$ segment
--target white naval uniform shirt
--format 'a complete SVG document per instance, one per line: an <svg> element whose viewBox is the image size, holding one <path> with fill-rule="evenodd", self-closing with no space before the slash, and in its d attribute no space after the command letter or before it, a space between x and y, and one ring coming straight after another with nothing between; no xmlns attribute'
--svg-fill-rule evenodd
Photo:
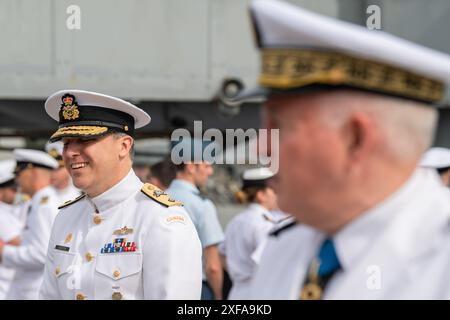
<svg viewBox="0 0 450 320"><path fill-rule="evenodd" d="M68 186L66 188L62 189L57 189L55 188L56 193L57 193L59 205L61 205L69 201L71 201L81 195L81 191L74 186L71 181L70 181Z"/></svg>
<svg viewBox="0 0 450 320"><path fill-rule="evenodd" d="M450 299L450 202L449 191L442 186L436 173L426 169L417 169L413 176L397 191L379 204L348 224L333 237L336 252L342 268L332 277L325 290L323 299ZM316 255L326 235L312 228L298 224L275 236L271 236L263 255L261 263L253 282L250 299L299 299L302 285L312 258Z"/></svg>
<svg viewBox="0 0 450 320"><path fill-rule="evenodd" d="M31 200L29 197L22 194L16 194L16 200L12 210L14 215L18 220L20 222L21 228L21 229L25 228L28 216L29 216L31 208Z"/></svg>
<svg viewBox="0 0 450 320"><path fill-rule="evenodd" d="M4 203L0 201L0 241L8 242L19 236L21 232L21 227L20 223L13 213L14 206ZM14 277L15 270L11 268L7 268L2 264L0 262L0 300L4 300L10 288L11 283Z"/></svg>
<svg viewBox="0 0 450 320"><path fill-rule="evenodd" d="M9 292L7 296L8 299L18 299L22 300L37 299L40 286L42 281L47 247L48 246L52 225L57 213L57 198L53 188L49 186L38 191L31 199L31 209L24 229L22 232L22 242L20 246L5 245L2 257L2 263L5 267L14 268L16 273Z"/></svg>
<svg viewBox="0 0 450 320"><path fill-rule="evenodd" d="M251 203L248 208L234 217L227 226L225 234L225 240L221 249L226 257L227 270L233 283L232 288L229 295L229 299L244 299L249 296L250 281L254 274L257 266L255 262L252 258L252 255L259 246L263 243L269 232L276 225L276 220L268 210L256 203Z"/></svg>
<svg viewBox="0 0 450 320"><path fill-rule="evenodd" d="M100 299L104 300L119 299L199 299L201 291L201 246L194 225L182 206L165 206L141 192L143 184L131 169L129 174L112 188L97 197L89 199L85 196L62 209L56 218L49 246L44 279L40 294L40 299ZM135 243L135 251L121 252L101 251L115 242L121 241L131 245ZM99 213L95 214L94 205Z"/></svg>

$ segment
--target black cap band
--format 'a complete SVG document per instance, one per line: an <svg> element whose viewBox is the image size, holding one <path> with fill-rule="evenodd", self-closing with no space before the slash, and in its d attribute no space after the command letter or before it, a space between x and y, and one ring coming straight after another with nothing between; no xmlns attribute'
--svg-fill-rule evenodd
<svg viewBox="0 0 450 320"><path fill-rule="evenodd" d="M15 178L13 178L9 180L2 183L0 183L0 188L16 187Z"/></svg>
<svg viewBox="0 0 450 320"><path fill-rule="evenodd" d="M107 127L119 132L124 132L131 136L134 136L134 128L135 122L132 116L124 112L117 110L95 106L81 106L77 105L76 108L77 113L70 116L68 115L66 110L62 107L59 112L59 128L71 126L92 126Z"/></svg>
<svg viewBox="0 0 450 320"><path fill-rule="evenodd" d="M245 189L255 187L263 188L267 187L267 183L268 179L260 179L256 180L243 180L243 184L242 189Z"/></svg>
<svg viewBox="0 0 450 320"><path fill-rule="evenodd" d="M18 161L14 170L14 174L16 174L16 175L22 171L29 168L35 168L33 167L44 168L44 169L55 170L52 167L41 164L30 162Z"/></svg>

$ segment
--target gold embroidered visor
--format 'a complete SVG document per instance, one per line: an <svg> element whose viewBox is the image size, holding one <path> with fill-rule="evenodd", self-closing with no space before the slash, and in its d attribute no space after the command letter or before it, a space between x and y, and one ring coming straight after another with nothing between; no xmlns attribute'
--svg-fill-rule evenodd
<svg viewBox="0 0 450 320"><path fill-rule="evenodd" d="M49 140L53 142L57 141L65 137L94 137L99 136L104 134L108 132L108 127L100 126L64 126L66 127L61 127L51 136Z"/></svg>
<svg viewBox="0 0 450 320"><path fill-rule="evenodd" d="M258 84L266 88L286 90L315 85L346 86L417 100L432 103L439 102L444 98L445 88L444 83L396 67L340 53L310 49L263 48L262 53L262 69Z"/></svg>

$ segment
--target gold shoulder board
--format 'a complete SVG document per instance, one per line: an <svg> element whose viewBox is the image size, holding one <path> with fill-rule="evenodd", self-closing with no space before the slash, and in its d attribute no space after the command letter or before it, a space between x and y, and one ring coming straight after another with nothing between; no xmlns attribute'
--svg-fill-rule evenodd
<svg viewBox="0 0 450 320"><path fill-rule="evenodd" d="M65 203L58 207L58 209L61 209L70 205L80 200L86 196L86 194L83 194L73 200L66 201Z"/></svg>
<svg viewBox="0 0 450 320"><path fill-rule="evenodd" d="M150 198L159 203L167 207L174 206L181 206L184 205L180 202L170 198L168 194L167 194L162 190L151 184L147 183L142 186L141 191Z"/></svg>

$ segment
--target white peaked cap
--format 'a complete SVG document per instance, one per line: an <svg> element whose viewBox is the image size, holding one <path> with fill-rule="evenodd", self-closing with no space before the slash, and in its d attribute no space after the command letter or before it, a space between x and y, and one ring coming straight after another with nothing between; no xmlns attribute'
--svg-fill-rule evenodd
<svg viewBox="0 0 450 320"><path fill-rule="evenodd" d="M43 151L30 149L15 149L13 153L17 163L16 170L26 167L41 167L49 169L55 169L59 167L58 162L52 157L47 153Z"/></svg>
<svg viewBox="0 0 450 320"><path fill-rule="evenodd" d="M15 178L14 171L14 170L16 163L14 160L1 160L0 163L0 185L11 180Z"/></svg>
<svg viewBox="0 0 450 320"><path fill-rule="evenodd" d="M438 147L434 147L436 148L432 148L425 152L420 162L420 166L438 169L450 167L450 149L446 148Z"/></svg>
<svg viewBox="0 0 450 320"><path fill-rule="evenodd" d="M264 89L279 90L296 89L314 85L332 86L336 87L343 86L416 100L440 106L449 105L450 63L450 55L414 43L382 31L374 30L315 13L282 1L272 0L253 0L250 8L257 44L262 52L262 68L259 83Z"/></svg>

